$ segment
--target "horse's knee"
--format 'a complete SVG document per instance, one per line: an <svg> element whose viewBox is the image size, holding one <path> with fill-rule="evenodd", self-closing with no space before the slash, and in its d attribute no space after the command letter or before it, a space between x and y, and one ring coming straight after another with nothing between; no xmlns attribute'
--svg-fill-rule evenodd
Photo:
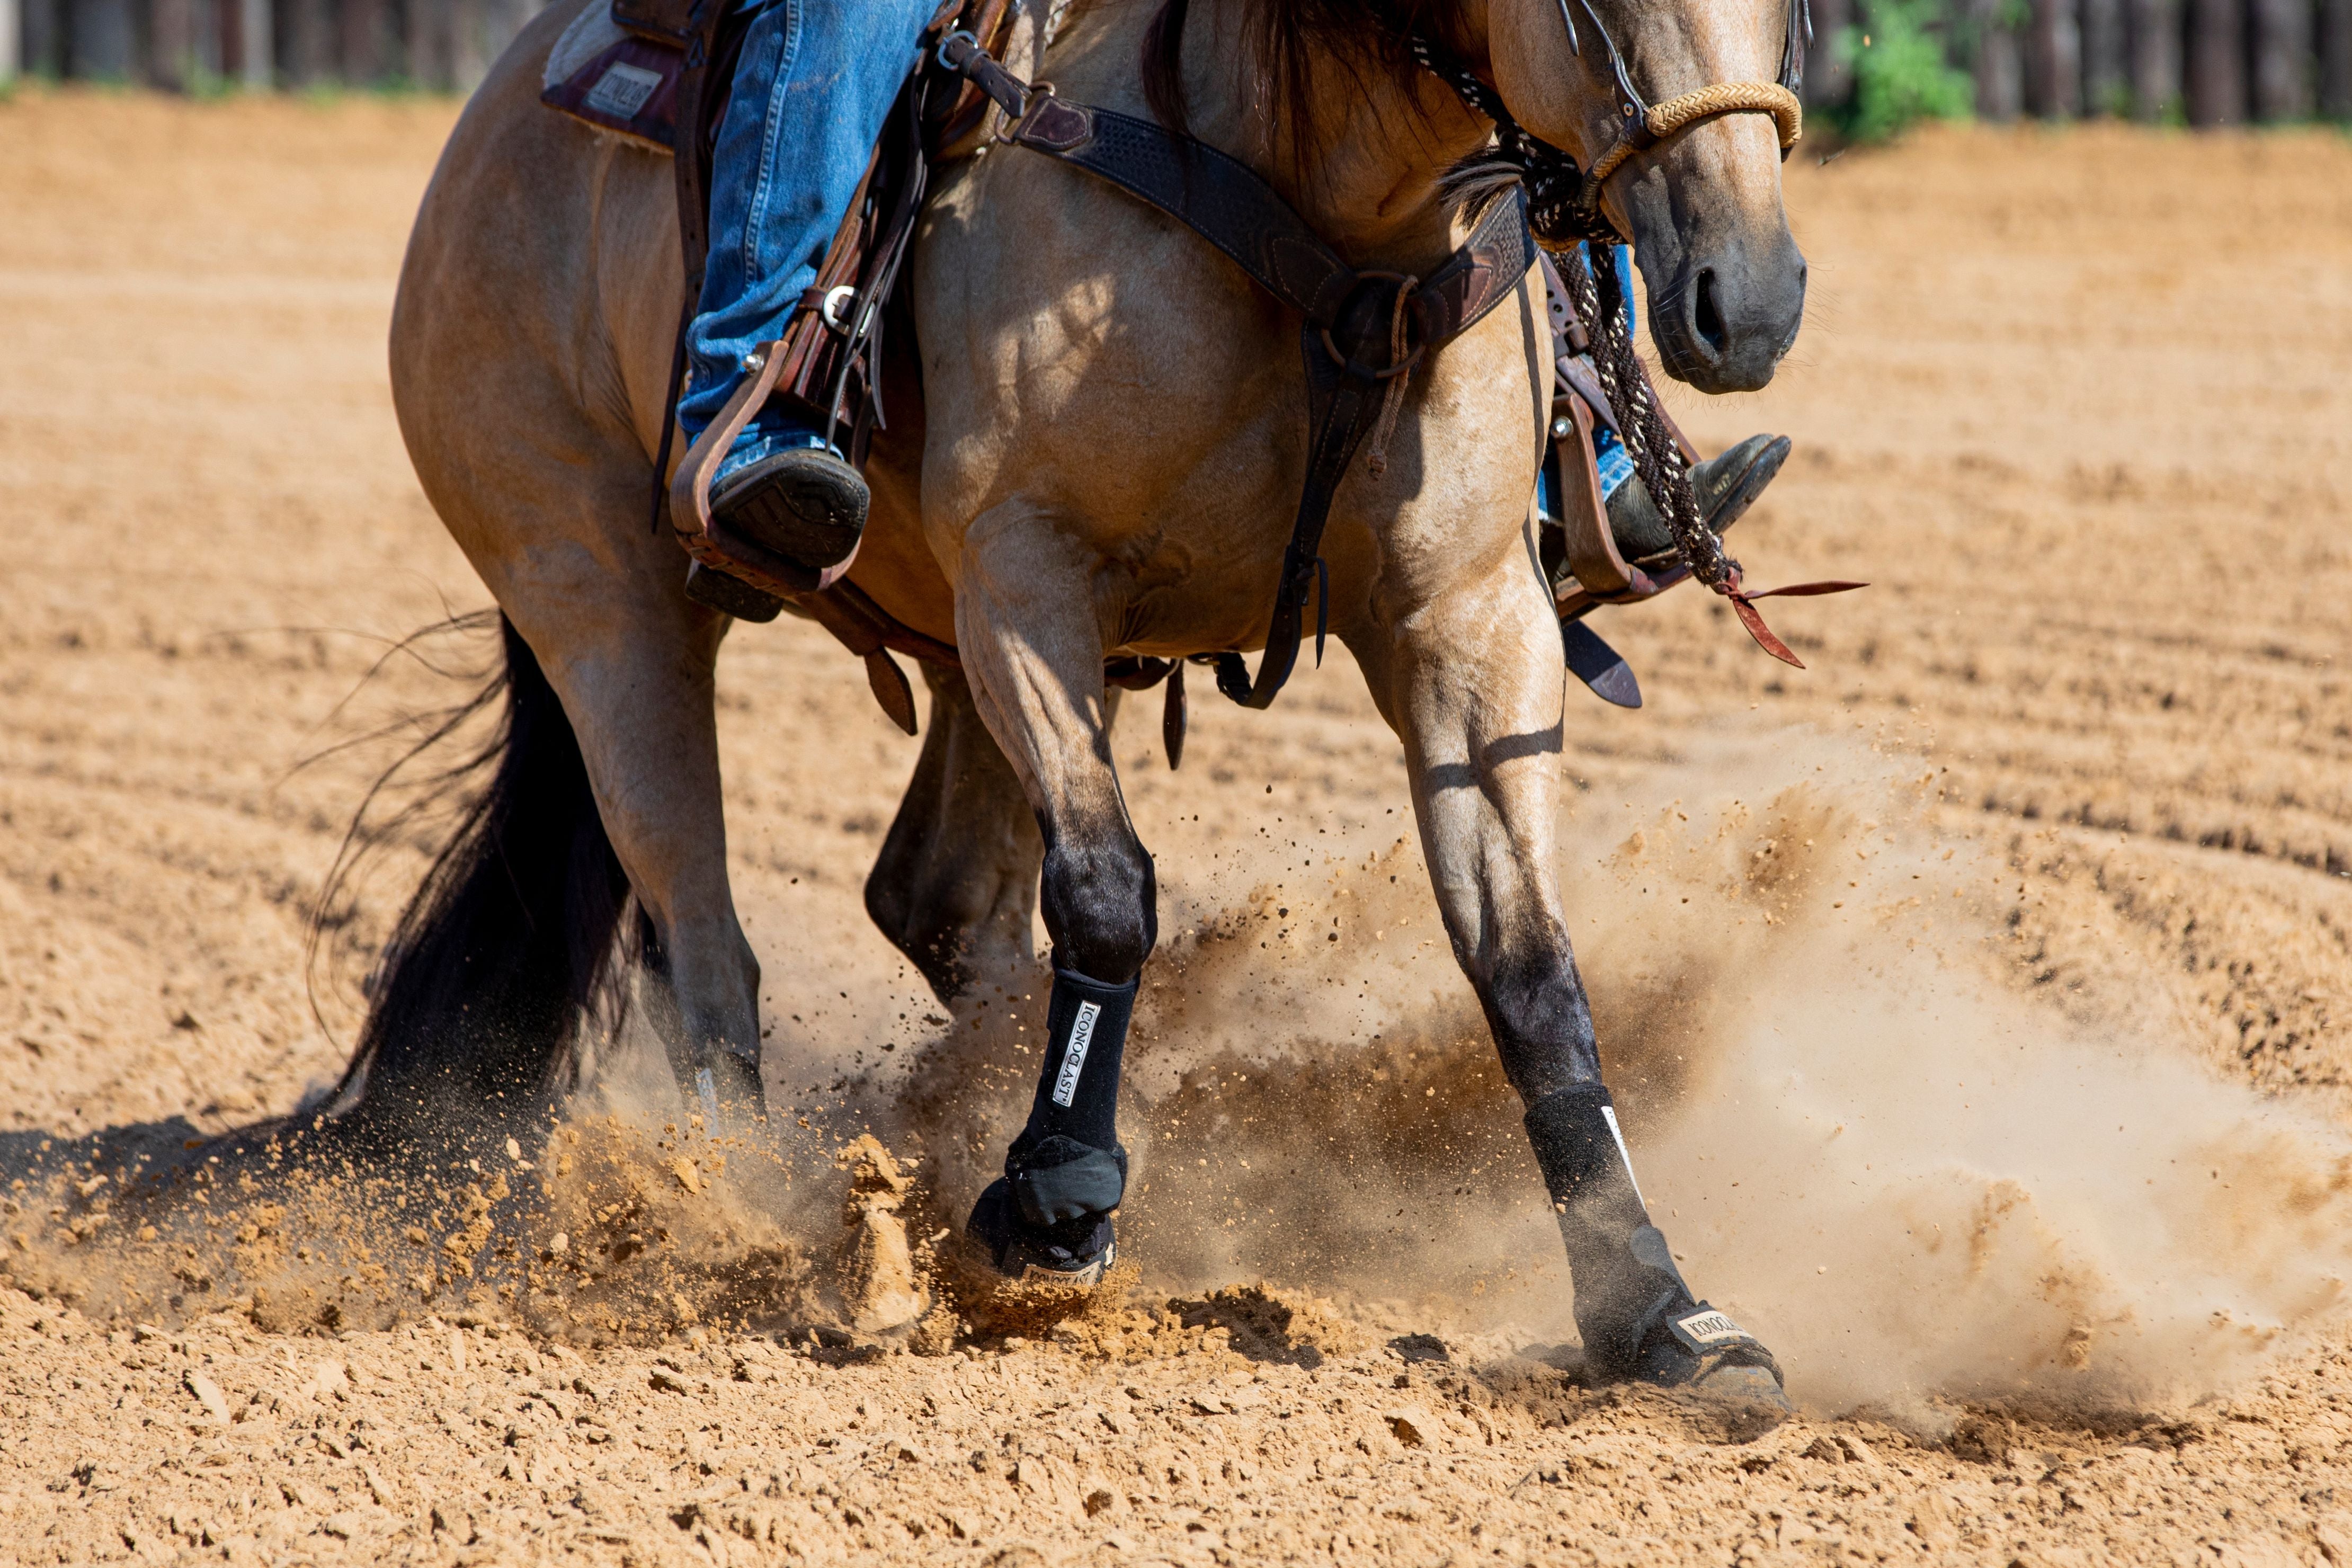
<svg viewBox="0 0 2352 1568"><path fill-rule="evenodd" d="M1130 833L1121 832L1089 844L1063 837L1047 845L1040 891L1044 916L1056 950L1055 963L1099 982L1119 985L1137 975L1156 942L1156 880L1152 860Z"/></svg>

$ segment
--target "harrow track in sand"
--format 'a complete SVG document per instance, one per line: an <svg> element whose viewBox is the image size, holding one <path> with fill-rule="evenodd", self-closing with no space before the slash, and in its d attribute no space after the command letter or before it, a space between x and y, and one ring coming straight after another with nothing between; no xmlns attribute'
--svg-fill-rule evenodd
<svg viewBox="0 0 2352 1568"><path fill-rule="evenodd" d="M817 1163L778 1217L675 1173L675 1150L598 1166L613 1187L554 1192L515 1234L579 1201L668 1260L604 1298L531 1280L544 1225L502 1271L486 1208L455 1176L420 1252L362 1289L351 1237L220 1195L220 1241L200 1260L141 1239L106 1187L17 1188L6 1221L15 1279L63 1296L0 1295L0 1555L14 1560L1257 1562L2344 1562L2352 1550L2352 1379L2331 1296L2344 1272L2352 843L2345 364L2352 356L2352 146L2323 134L2189 140L2097 131L1948 133L1789 173L1814 301L1797 356L1768 395L1676 408L1704 441L1783 428L1799 456L1736 542L1758 582L1867 576L1871 592L1779 612L1811 673L1782 671L1694 591L1608 622L1652 698L1638 716L1571 697L1565 862L1579 938L1653 1194L1702 1285L1779 1346L1809 1415L1752 1439L1647 1394L1580 1386L1530 1171L1423 889L1394 749L1343 663L1286 693L1285 724L1200 710L1186 773L1171 780L1134 725L1120 753L1171 901L1127 1121L1143 1176L1128 1237L1145 1274L1130 1300L1036 1337L915 1356L807 1334L839 1194ZM338 710L389 638L481 595L410 481L383 387L382 334L404 226L453 111L440 103L202 104L26 91L0 108L0 1145L15 1175L110 1127L162 1149L293 1107L341 1061L303 997L304 916L381 747L296 762L451 689L408 658ZM738 885L764 965L779 1092L923 1151L938 1211L950 1214L1028 1072L1017 1002L949 1026L858 913L857 890L912 756L820 634L791 625L741 631L720 671ZM365 951L423 863L420 830L339 915L345 952ZM395 1326L322 1328L317 1291L344 1289ZM349 1029L350 963L323 1009Z"/></svg>

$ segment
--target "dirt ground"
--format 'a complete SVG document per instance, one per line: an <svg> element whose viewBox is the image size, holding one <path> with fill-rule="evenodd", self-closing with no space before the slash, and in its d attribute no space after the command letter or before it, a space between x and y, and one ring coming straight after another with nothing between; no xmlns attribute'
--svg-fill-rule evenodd
<svg viewBox="0 0 2352 1568"><path fill-rule="evenodd" d="M1634 714L1570 693L1562 873L1642 1178L1696 1285L1776 1346L1802 1415L1759 1436L1654 1394L1586 1384L1536 1180L1410 843L1400 757L1343 658L1293 683L1278 721L1199 701L1185 770L1171 776L1139 723L1119 755L1165 896L1123 1124L1139 1171L1123 1235L1140 1278L1051 1331L865 1339L825 1315L842 1187L824 1153L866 1125L917 1163L921 1214L953 1214L1020 1105L1024 1002L947 1017L863 918L857 894L914 756L822 635L793 624L740 629L720 669L738 895L764 969L772 1092L814 1120L772 1163L681 1148L625 1038L599 1100L509 1170L438 1172L417 1257L224 1183L148 1229L89 1138L173 1148L298 1107L340 1069L365 957L422 867L429 835L394 836L310 963L310 915L355 805L400 737L367 739L457 684L404 656L352 696L394 637L486 599L415 488L389 408L383 340L404 229L455 110L441 102L200 103L23 90L0 113L0 1175L12 1178L0 1318L0 1557L12 1561L1207 1563L2345 1563L2352 1553L2352 142L2338 135L1958 131L1788 168L1792 222L1813 268L1807 331L1768 394L1675 406L1703 443L1786 430L1798 457L1734 541L1755 581L1868 578L1866 594L1782 604L1773 619L1811 668L1775 666L1695 590L1602 617L1650 697ZM483 651L459 637L427 650L445 671Z"/></svg>

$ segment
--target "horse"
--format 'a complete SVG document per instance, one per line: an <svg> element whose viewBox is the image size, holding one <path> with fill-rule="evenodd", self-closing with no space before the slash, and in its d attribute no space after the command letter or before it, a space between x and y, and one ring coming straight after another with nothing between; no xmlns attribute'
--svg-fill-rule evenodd
<svg viewBox="0 0 2352 1568"><path fill-rule="evenodd" d="M550 7L518 37L462 113L423 200L401 275L390 343L395 411L425 493L498 603L505 650L504 726L491 779L394 928L347 1079L346 1118L397 1132L499 1098L546 1097L576 1062L587 1005L628 964L690 1104L698 1073L748 1071L757 1097L759 967L731 901L713 705L714 663L731 620L687 596L678 544L647 527L644 498L663 441L683 286L668 164L541 108L538 72L571 7ZM1158 938L1154 864L1128 818L1112 755L1106 659L1259 648L1307 452L1298 320L1180 224L1081 173L1004 146L943 171L916 231L911 284L922 402L896 407L868 461L875 507L850 580L904 626L957 650L959 667L929 666L930 728L866 892L869 913L947 1002L1031 957L1029 922L1038 905L1059 963L1110 985L1133 980ZM1477 994L1559 1212L1589 1354L1632 1375L1780 1396L1770 1357L1717 1312L1676 1321L1691 1354L1670 1365L1642 1348L1660 1336L1654 1286L1675 1268L1631 1184L1552 865L1565 717L1560 630L1534 544L1528 499L1549 416L1551 350L1533 271L1495 309L1417 365L1394 405L1381 465L1350 468L1329 511L1322 607L1404 748L1412 807L1453 953ZM1797 16L1775 0L1576 1L1386 0L1081 0L1045 58L1065 98L1170 121L1251 167L1356 268L1424 277L1461 242L1475 204L1449 177L1491 141L1494 124L1412 58L1412 37L1434 37L1492 87L1523 127L1591 165L1619 142L1628 75L1654 96L1782 74ZM1801 323L1806 273L1780 198L1780 141L1760 115L1727 113L1630 153L1599 195L1647 279L1650 327L1668 372L1707 393L1763 386Z"/></svg>

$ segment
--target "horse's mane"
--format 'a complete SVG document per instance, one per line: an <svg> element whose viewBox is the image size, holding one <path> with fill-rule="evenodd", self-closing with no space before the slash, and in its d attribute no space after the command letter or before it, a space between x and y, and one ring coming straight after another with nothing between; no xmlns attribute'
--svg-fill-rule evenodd
<svg viewBox="0 0 2352 1568"><path fill-rule="evenodd" d="M1405 40L1417 26L1447 37L1455 6L1452 0L1240 0L1254 54L1263 63L1262 102L1289 127L1294 153L1302 158L1317 144L1313 88L1318 70L1340 68L1360 89L1373 75L1389 77L1413 103L1412 79L1418 68ZM1189 128L1189 115L1183 82L1182 47L1190 0L1162 0L1145 33L1140 65L1147 102L1164 127L1181 132Z"/></svg>

